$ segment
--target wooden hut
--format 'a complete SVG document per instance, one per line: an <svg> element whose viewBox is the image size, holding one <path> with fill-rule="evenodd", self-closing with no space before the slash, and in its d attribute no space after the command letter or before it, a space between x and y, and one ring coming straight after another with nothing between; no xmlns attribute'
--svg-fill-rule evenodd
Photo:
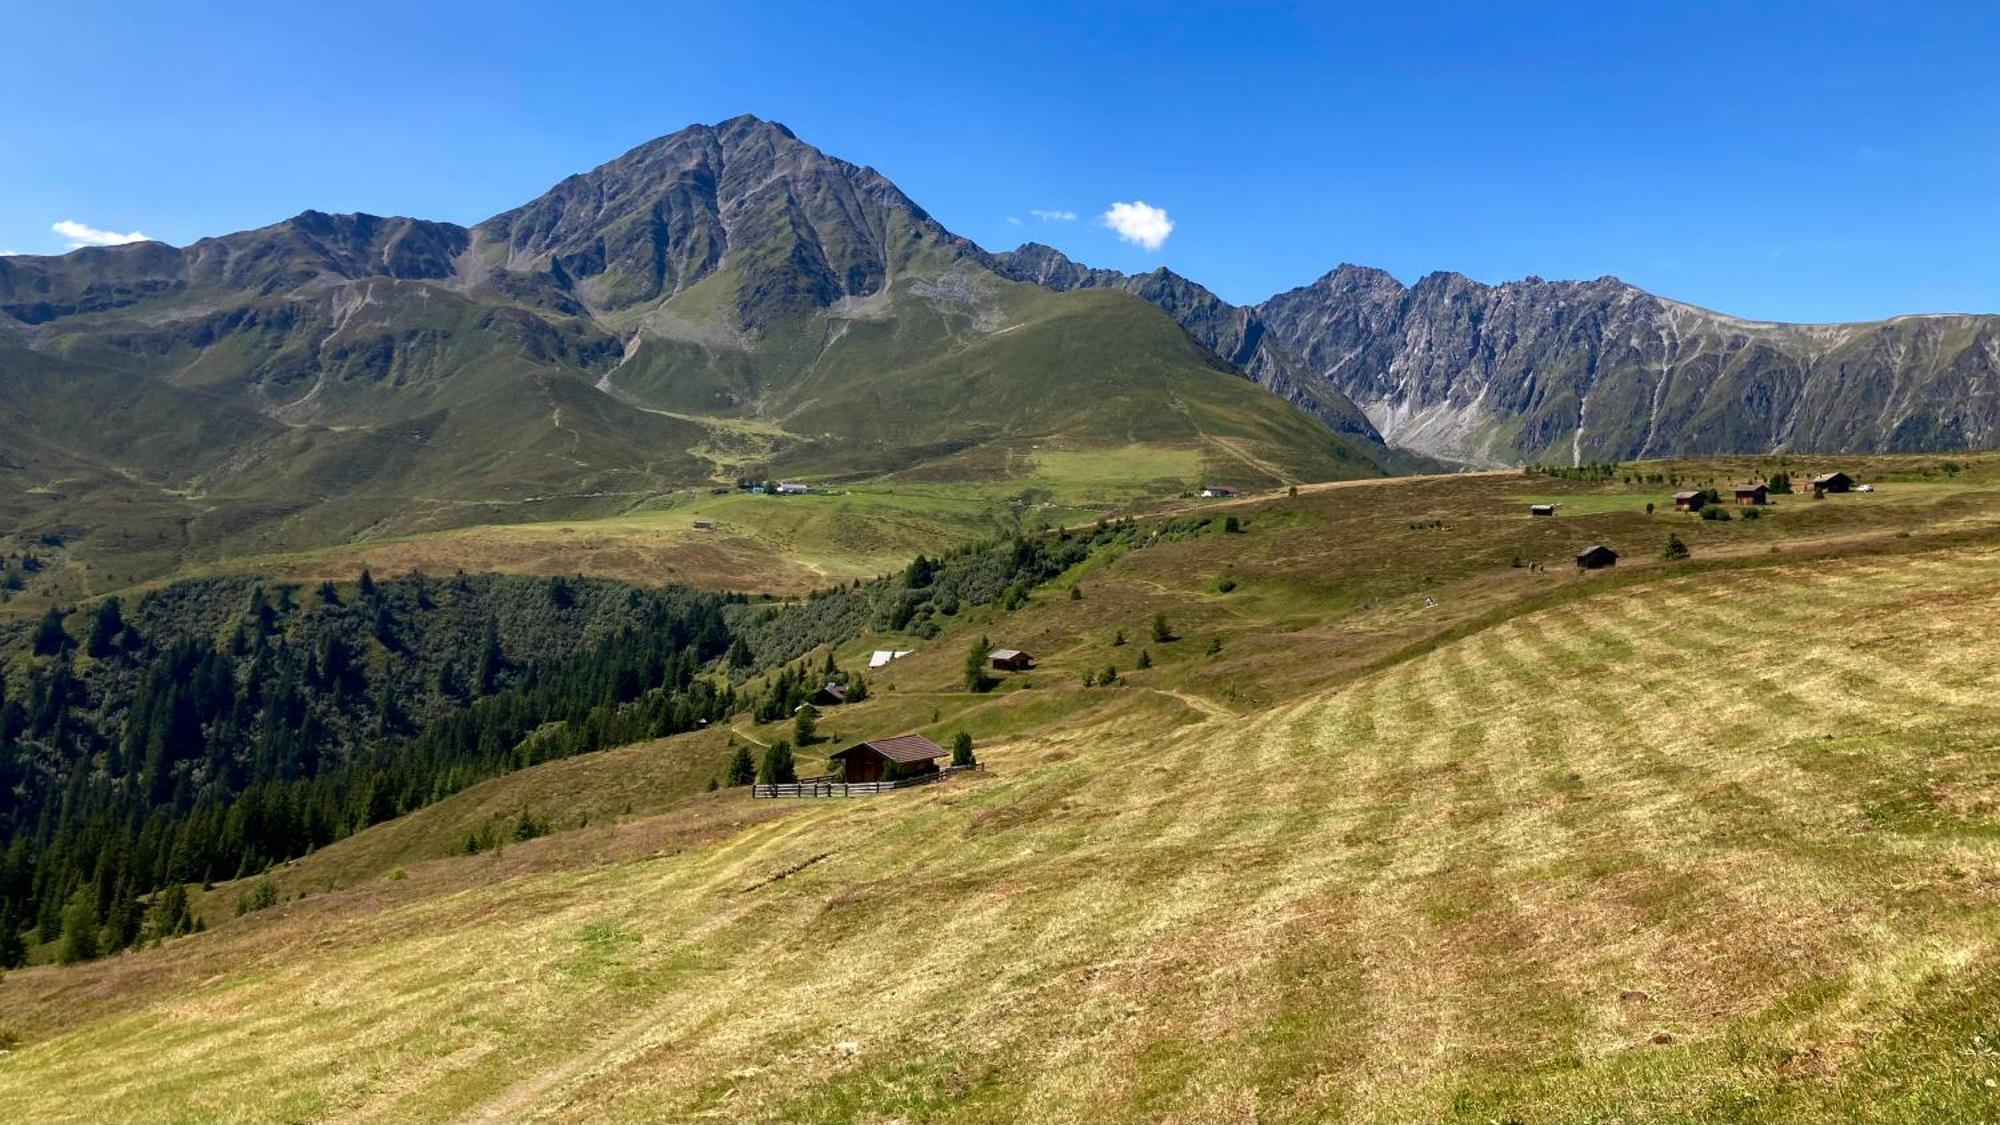
<svg viewBox="0 0 2000 1125"><path fill-rule="evenodd" d="M1733 493L1736 504L1746 506L1763 505L1767 503L1768 486L1762 482L1738 485L1733 488Z"/></svg>
<svg viewBox="0 0 2000 1125"><path fill-rule="evenodd" d="M897 778L937 772L939 759L947 755L945 750L921 735L912 733L888 738L865 741L829 755L828 760L842 762L844 781L851 783L877 782L884 779L885 768L892 762Z"/></svg>
<svg viewBox="0 0 2000 1125"><path fill-rule="evenodd" d="M993 649L989 654L990 664L995 670L1015 672L1029 670L1035 665L1032 656L1025 651L1008 648Z"/></svg>
<svg viewBox="0 0 2000 1125"><path fill-rule="evenodd" d="M1601 544L1592 546L1576 556L1576 564L1578 568L1588 570L1609 567L1614 565L1619 556L1615 551Z"/></svg>
<svg viewBox="0 0 2000 1125"><path fill-rule="evenodd" d="M1696 490L1676 492L1673 497L1675 511L1692 512L1699 511L1703 506L1706 500L1705 493Z"/></svg>
<svg viewBox="0 0 2000 1125"><path fill-rule="evenodd" d="M1835 471L1814 476L1810 482L1813 491L1833 493L1846 493L1853 487L1852 477L1843 472Z"/></svg>

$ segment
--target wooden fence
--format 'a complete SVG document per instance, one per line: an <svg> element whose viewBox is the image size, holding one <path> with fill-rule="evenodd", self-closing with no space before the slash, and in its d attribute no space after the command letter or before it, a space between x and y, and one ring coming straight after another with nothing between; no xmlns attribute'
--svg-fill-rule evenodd
<svg viewBox="0 0 2000 1125"><path fill-rule="evenodd" d="M978 763L945 767L935 772L890 781L859 783L847 783L828 776L804 778L792 783L753 784L752 798L818 798L867 796L899 789L936 783L956 774L981 769Z"/></svg>

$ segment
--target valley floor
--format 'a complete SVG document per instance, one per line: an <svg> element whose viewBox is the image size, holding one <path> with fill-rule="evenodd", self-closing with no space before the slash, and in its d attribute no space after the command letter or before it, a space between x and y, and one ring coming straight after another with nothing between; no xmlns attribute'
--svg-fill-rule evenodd
<svg viewBox="0 0 2000 1125"><path fill-rule="evenodd" d="M769 804L726 793L664 816L703 828L652 853L534 867L532 849L432 864L407 881L311 898L102 966L22 972L0 989L0 1020L53 1031L0 1061L0 1113L16 1119L1289 1119L1975 1119L2000 1109L2000 761L1990 748L2000 686L1984 624L2000 612L2000 549L1984 545L1907 556L1757 568L1629 585L1515 617L1338 687L1247 716L1187 714L1158 693L1133 689L1084 725L991 747L987 777L867 801Z"/></svg>

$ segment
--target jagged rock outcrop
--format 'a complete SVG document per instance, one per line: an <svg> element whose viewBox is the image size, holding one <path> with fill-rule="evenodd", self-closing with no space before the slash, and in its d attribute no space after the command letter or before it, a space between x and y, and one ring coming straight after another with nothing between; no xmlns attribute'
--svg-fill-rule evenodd
<svg viewBox="0 0 2000 1125"><path fill-rule="evenodd" d="M1585 282L1527 280L1490 287L1453 273L1434 273L1407 287L1380 270L1344 264L1308 286L1275 296L1255 309L1283 347L1299 356L1312 378L1342 391L1361 406L1389 442L1424 453L1476 463L1561 462L1733 452L1991 448L2000 440L2000 316L1906 316L1870 324L1796 325L1745 321L1659 297L1611 277Z"/></svg>

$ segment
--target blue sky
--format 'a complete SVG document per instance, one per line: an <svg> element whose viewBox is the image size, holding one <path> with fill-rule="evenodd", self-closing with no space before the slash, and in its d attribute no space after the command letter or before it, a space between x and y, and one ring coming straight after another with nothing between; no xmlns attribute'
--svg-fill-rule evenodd
<svg viewBox="0 0 2000 1125"><path fill-rule="evenodd" d="M474 222L662 132L747 112L782 121L825 151L879 168L951 228L996 250L1035 237L1090 263L1137 271L1165 264L1242 303L1309 281L1344 260L1379 266L1406 280L1447 268L1487 281L1614 274L1662 293L1748 317L1802 320L1864 319L1909 311L2000 311L2000 3L1684 5L1649 13L1621 4L1075 6L1037 3L840 10L826 4L517 4L90 4L13 0L0 14L10 48L0 87L0 251L61 252L57 221L179 243L277 220L311 206ZM1099 219L1113 204L1143 202L1168 213L1173 229L1157 250L1122 240Z"/></svg>

